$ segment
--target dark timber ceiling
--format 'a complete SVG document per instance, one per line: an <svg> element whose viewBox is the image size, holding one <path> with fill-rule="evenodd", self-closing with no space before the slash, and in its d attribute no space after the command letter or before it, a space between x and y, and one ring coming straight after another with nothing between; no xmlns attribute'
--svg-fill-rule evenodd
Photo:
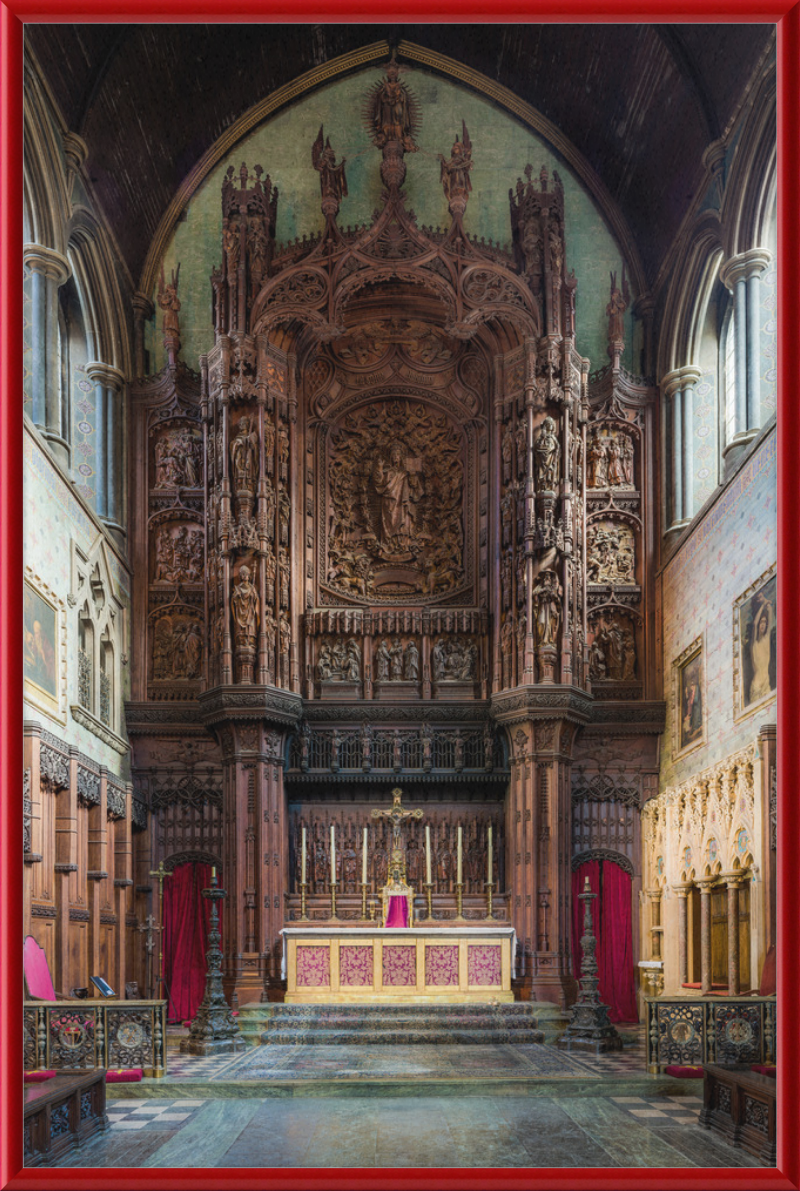
<svg viewBox="0 0 800 1191"><path fill-rule="evenodd" d="M96 194L110 222L134 280L138 281L151 238L173 193L200 156L234 120L275 89L328 60L380 40L412 42L459 60L513 91L558 126L601 177L629 224L651 281L680 224L697 181L703 151L725 128L774 30L771 25L471 25L96 25L28 24L25 33L70 129L80 134L89 146L88 166Z"/></svg>

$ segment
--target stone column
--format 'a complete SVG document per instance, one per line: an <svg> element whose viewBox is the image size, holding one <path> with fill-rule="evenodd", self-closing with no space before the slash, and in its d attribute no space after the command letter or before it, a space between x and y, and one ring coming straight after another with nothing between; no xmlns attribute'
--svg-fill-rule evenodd
<svg viewBox="0 0 800 1191"><path fill-rule="evenodd" d="M96 419L96 495L95 510L121 544L125 535L123 509L123 459L122 402L121 393L124 381L124 374L114 366L95 361L86 364L86 373L95 387Z"/></svg>
<svg viewBox="0 0 800 1191"><path fill-rule="evenodd" d="M155 307L148 296L138 290L133 296L132 302L134 313L134 369L137 377L143 377L147 370L146 366L144 341L145 323L153 318Z"/></svg>
<svg viewBox="0 0 800 1191"><path fill-rule="evenodd" d="M711 888L716 882L716 878L703 878L696 882L701 894L701 920L700 924L701 938L701 994L706 995L711 990L712 982L711 922Z"/></svg>
<svg viewBox="0 0 800 1191"><path fill-rule="evenodd" d="M688 898L693 885L689 882L673 884L672 888L678 899L678 963L679 969L678 978L679 988L688 982Z"/></svg>
<svg viewBox="0 0 800 1191"><path fill-rule="evenodd" d="M650 910L651 922L650 929L651 959L662 960L661 919L661 900L662 892L660 888L655 888L644 891L650 903Z"/></svg>
<svg viewBox="0 0 800 1191"><path fill-rule="evenodd" d="M661 392L671 411L672 441L672 449L668 477L668 484L667 499L666 520L669 526L669 531L683 529L683 495L682 488L683 478L682 455L683 434L682 401L680 379L681 370L677 369L666 374L661 380Z"/></svg>
<svg viewBox="0 0 800 1191"><path fill-rule="evenodd" d="M664 396L672 399L672 454L670 475L673 489L670 523L670 530L681 529L690 521L694 513L694 468L693 455L694 433L694 388L702 374L700 369L692 364L674 370L662 377L661 385Z"/></svg>
<svg viewBox="0 0 800 1191"><path fill-rule="evenodd" d="M727 923L728 945L728 996L738 996L740 992L740 959L739 936L739 890L743 877L742 872L722 873L722 879L726 881L727 891Z"/></svg>
<svg viewBox="0 0 800 1191"><path fill-rule="evenodd" d="M23 259L32 276L32 415L34 423L42 432L55 456L64 467L69 467L70 459L68 416L68 394L61 393L58 315L58 290L71 276L71 267L66 257L51 249L38 245L28 244L23 247Z"/></svg>
<svg viewBox="0 0 800 1191"><path fill-rule="evenodd" d="M720 270L720 279L733 296L735 349L735 385L736 397L734 437L725 447L726 466L730 467L741 454L741 450L754 437L761 425L760 391L760 277L771 262L771 254L764 248L754 248L727 260Z"/></svg>

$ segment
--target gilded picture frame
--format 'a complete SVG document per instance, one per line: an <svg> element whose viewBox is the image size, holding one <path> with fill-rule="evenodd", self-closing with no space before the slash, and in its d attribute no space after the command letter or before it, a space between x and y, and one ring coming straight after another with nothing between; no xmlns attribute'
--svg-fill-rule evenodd
<svg viewBox="0 0 800 1191"><path fill-rule="evenodd" d="M748 716L774 699L777 691L777 569L775 563L766 570L733 602L733 688L734 718L738 720Z"/></svg>
<svg viewBox="0 0 800 1191"><path fill-rule="evenodd" d="M67 719L67 634L65 604L33 569L26 566L23 585L23 622L22 629L24 696L27 701L50 717L63 725Z"/></svg>
<svg viewBox="0 0 800 1191"><path fill-rule="evenodd" d="M677 759L690 753L706 742L706 694L704 664L704 645L702 636L695 639L673 662L673 757Z"/></svg>

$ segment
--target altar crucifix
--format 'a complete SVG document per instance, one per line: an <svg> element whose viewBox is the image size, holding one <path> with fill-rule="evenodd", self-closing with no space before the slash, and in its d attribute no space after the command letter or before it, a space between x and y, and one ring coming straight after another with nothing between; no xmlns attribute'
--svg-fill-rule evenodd
<svg viewBox="0 0 800 1191"><path fill-rule="evenodd" d="M407 870L406 863L406 853L401 828L406 820L423 818L424 811L420 808L410 810L402 807L402 789L396 787L391 791L393 802L389 809L374 808L370 813L374 819L386 818L392 824L392 840L389 863L389 879L383 891L384 923L386 927L412 926L413 916L413 902L414 892L406 883Z"/></svg>

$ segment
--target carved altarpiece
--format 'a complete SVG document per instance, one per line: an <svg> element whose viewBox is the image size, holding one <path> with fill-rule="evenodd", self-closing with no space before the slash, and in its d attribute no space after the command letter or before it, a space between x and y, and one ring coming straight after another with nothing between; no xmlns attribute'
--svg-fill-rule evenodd
<svg viewBox="0 0 800 1191"><path fill-rule="evenodd" d="M508 734L511 778L502 832L492 802L475 813L474 867L491 818L510 915L523 947L526 994L563 1002L572 989L569 953L570 768L575 735L592 717L587 616L593 609L623 629L629 652L611 667L619 700L641 698L654 649L646 611L652 526L640 487L652 445L647 390L621 373L617 341L609 373L594 386L608 407L595 408L588 363L575 349L575 274L568 272L563 186L558 176L526 169L510 197L512 251L473 238L464 230L473 145L466 127L438 168L451 219L445 230L419 226L402 188L420 114L394 63L366 104L383 187L378 211L369 225L346 229L337 218L348 193L343 165L321 128L308 165L319 173L324 231L284 247L274 242L279 191L260 166L229 169L223 184L220 265L212 274L214 340L195 374L177 359L176 313L170 309L170 363L159 376L134 385L133 549L136 575L133 698L127 710L137 773L144 784L145 752L187 734L215 740L214 773L221 773L221 811L210 796L205 804L220 821L203 850L221 849L226 898L223 931L225 987L242 1001L279 994L278 942L294 880L284 768L289 740L296 751L302 720L361 738L372 723L420 740L419 766L402 761L402 741L387 768L420 770L402 779L411 802L431 772L460 796L456 744L443 764L424 766L426 722L458 727L490 717ZM619 572L587 595L586 511L605 526L619 524ZM586 425L595 421L618 484L586 489ZM304 804L324 806L329 778L305 773ZM180 787L182 767L168 763L148 778L150 789ZM449 878L442 878L441 914L455 913ZM440 823L449 842L454 812L443 806ZM352 770L370 776L362 754Z"/></svg>

